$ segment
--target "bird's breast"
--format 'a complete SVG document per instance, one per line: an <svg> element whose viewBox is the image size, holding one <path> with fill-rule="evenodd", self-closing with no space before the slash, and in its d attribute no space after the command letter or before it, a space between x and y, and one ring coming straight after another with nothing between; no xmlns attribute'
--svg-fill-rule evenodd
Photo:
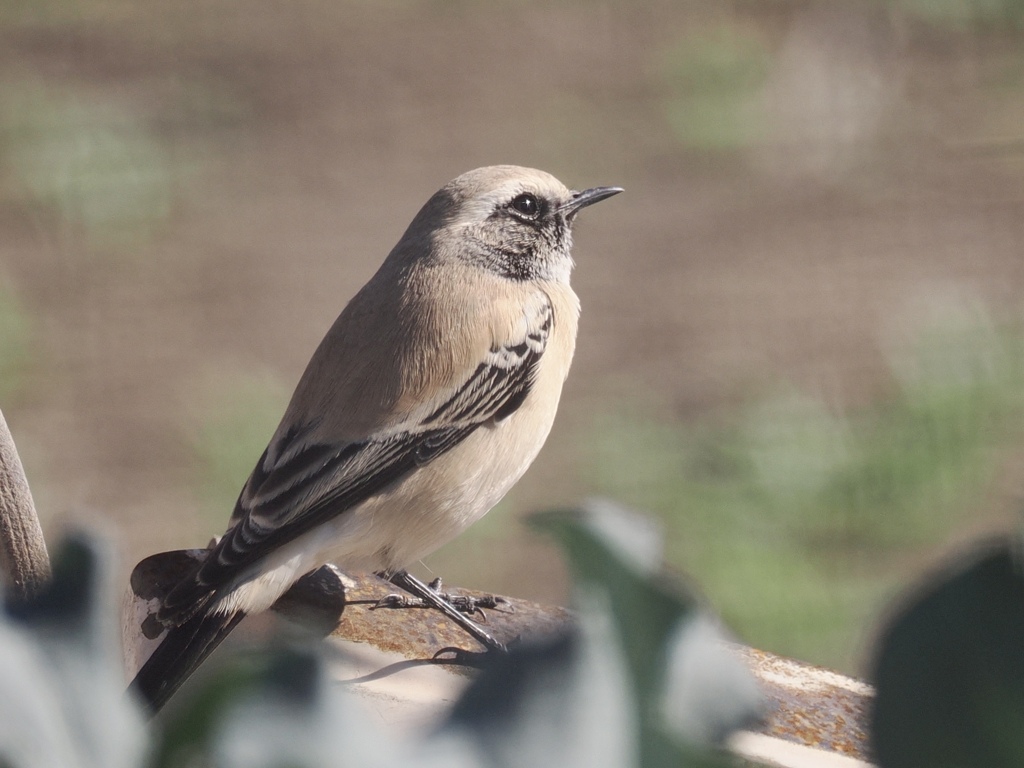
<svg viewBox="0 0 1024 768"><path fill-rule="evenodd" d="M483 424L452 450L436 458L388 491L365 505L364 511L372 516L373 539L383 541L388 562L376 564L374 568L404 568L444 545L493 508L523 475L537 457L551 430L574 352L579 309L575 294L566 285L558 284L547 290L554 310L551 334L529 394L517 410L504 419Z"/></svg>

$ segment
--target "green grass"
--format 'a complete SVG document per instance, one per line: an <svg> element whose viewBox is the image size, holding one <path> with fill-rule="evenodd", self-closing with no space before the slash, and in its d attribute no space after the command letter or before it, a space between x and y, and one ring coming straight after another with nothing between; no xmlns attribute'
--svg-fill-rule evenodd
<svg viewBox="0 0 1024 768"><path fill-rule="evenodd" d="M693 577L728 623L749 643L788 655L852 671L872 623L900 583L900 565L909 557L941 542L978 510L1002 449L1021 437L1024 346L1020 334L969 325L942 328L921 336L910 353L893 366L901 386L895 397L869 408L838 415L813 398L787 390L760 399L729 417L694 425L670 424L632 414L609 417L595 425L588 462L593 484L602 493L658 515L667 523L668 561Z"/></svg>

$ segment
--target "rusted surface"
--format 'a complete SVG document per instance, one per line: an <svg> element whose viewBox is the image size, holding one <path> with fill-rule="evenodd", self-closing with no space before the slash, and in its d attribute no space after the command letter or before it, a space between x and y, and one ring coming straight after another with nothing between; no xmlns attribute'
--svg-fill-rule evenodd
<svg viewBox="0 0 1024 768"><path fill-rule="evenodd" d="M316 627L348 643L365 644L393 656L425 662L446 649L457 648L471 653L484 650L477 642L435 610L420 607L400 608L377 607L383 597L400 592L391 584L367 573L343 574L328 566L295 585L274 607L277 612ZM770 706L766 720L756 731L764 737L829 755L867 761L866 721L873 692L869 685L825 669L747 647L735 646L734 651L744 660L759 681ZM125 641L129 654L145 642L141 630L162 594L201 559L205 549L157 554L137 565L131 583L135 606L126 630ZM501 642L553 633L565 628L573 619L570 611L503 596L497 607L485 610L475 619ZM452 588L450 593L485 598L482 593ZM807 764L780 757L769 760L777 765ZM762 740L757 747L759 757L773 749ZM461 674L470 674L465 666L453 666ZM376 677L372 672L362 671L367 679Z"/></svg>
<svg viewBox="0 0 1024 768"><path fill-rule="evenodd" d="M759 731L767 735L815 748L860 759L867 759L867 736L866 725L873 692L869 685L826 669L785 658L747 647L740 647L736 650L746 661L759 680L770 707L770 715Z"/></svg>

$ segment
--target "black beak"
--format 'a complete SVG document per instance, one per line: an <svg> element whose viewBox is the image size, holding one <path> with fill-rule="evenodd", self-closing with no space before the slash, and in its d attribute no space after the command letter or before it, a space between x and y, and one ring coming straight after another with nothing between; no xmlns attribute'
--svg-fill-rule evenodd
<svg viewBox="0 0 1024 768"><path fill-rule="evenodd" d="M581 209L624 191L622 187L608 186L588 189L580 192L574 192L569 201L562 205L560 209L567 217L571 218Z"/></svg>

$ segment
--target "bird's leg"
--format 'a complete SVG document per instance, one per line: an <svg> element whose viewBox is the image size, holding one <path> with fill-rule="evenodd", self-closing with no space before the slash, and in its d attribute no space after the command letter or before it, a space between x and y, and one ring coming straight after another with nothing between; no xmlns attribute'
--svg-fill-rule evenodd
<svg viewBox="0 0 1024 768"><path fill-rule="evenodd" d="M456 603L460 602L469 607L473 598L457 595L455 602L446 595L439 594L440 580L435 580L430 586L403 570L384 575L390 582L412 595L424 604L438 610L490 650L506 651L505 646L494 638L479 625L467 618ZM382 607L386 605L400 608L403 604L399 596L388 596L377 604ZM482 599L487 605L472 606L472 612L478 611L483 607L495 607L501 599L487 596ZM399 598L396 600L389 600L390 597ZM405 603L410 606L416 603Z"/></svg>

